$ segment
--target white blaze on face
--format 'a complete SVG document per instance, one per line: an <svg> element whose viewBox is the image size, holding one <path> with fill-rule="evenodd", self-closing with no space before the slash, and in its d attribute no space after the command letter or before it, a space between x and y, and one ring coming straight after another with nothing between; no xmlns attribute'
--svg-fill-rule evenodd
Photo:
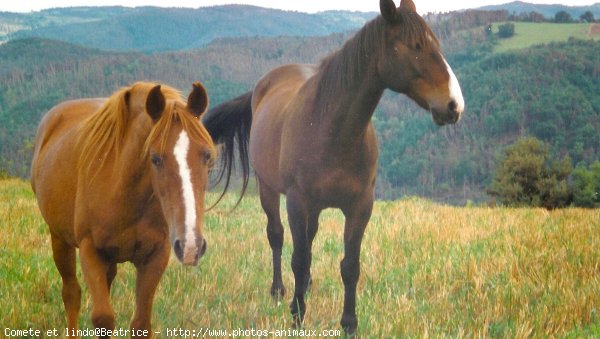
<svg viewBox="0 0 600 339"><path fill-rule="evenodd" d="M196 245L196 241L195 226L197 217L196 212L196 205L193 187L192 185L190 168L188 164L189 138L186 132L182 131L179 136L174 148L174 155L179 168L179 172L181 179L183 196L185 219L185 241L183 257L183 263L194 263L198 249Z"/></svg>
<svg viewBox="0 0 600 339"><path fill-rule="evenodd" d="M455 75L451 67L444 58L444 62L446 65L450 78L449 83L449 87L450 99L455 101L457 104L457 112L462 113L464 110L465 104L461 89L458 80Z"/></svg>

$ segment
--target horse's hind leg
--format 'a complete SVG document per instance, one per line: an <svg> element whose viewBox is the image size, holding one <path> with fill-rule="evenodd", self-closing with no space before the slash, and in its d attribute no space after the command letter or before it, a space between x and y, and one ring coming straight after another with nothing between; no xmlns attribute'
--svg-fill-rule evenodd
<svg viewBox="0 0 600 339"><path fill-rule="evenodd" d="M285 288L282 280L281 261L282 249L283 245L284 229L281 221L280 212L280 194L272 190L265 184L259 181L260 198L262 207L266 214L268 219L267 228L267 235L270 246L272 250L273 276L271 291L271 295L276 298L284 297L285 293Z"/></svg>
<svg viewBox="0 0 600 339"><path fill-rule="evenodd" d="M53 256L56 266L61 276L63 284L62 289L62 297L66 312L67 318L67 326L68 330L67 335L77 331L78 316L80 307L81 289L76 276L76 249L66 243L58 237L52 234L51 236Z"/></svg>

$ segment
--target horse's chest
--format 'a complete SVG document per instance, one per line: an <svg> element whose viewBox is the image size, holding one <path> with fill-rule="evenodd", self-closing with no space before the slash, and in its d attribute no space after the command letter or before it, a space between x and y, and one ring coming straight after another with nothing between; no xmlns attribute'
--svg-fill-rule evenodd
<svg viewBox="0 0 600 339"><path fill-rule="evenodd" d="M325 207L342 207L356 198L369 191L373 183L374 175L369 167L363 166L351 168L327 168L323 170L314 177L310 185L313 198L320 202Z"/></svg>
<svg viewBox="0 0 600 339"><path fill-rule="evenodd" d="M135 263L139 262L143 262L159 249L160 247L165 246L167 236L166 232L160 230L160 228L152 227L143 221L126 227L116 227L110 232L93 232L93 241L99 253L109 262L117 262L115 263L130 261Z"/></svg>

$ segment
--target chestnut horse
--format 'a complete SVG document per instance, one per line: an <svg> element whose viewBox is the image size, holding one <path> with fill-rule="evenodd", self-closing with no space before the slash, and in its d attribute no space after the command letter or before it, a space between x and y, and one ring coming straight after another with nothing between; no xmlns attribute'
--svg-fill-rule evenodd
<svg viewBox="0 0 600 339"><path fill-rule="evenodd" d="M81 267L93 301L92 320L95 327L110 330L115 328L115 315L110 303L110 288L117 271L117 263L131 261L137 269L136 295L136 311L130 326L137 331L150 330L152 302L156 288L167 264L170 252L169 239L178 259L185 265L195 265L207 248L203 235L204 197L208 179L208 172L215 149L211 137L198 119L209 103L204 86L196 82L186 104L175 89L151 83L139 83L118 91L107 99L86 99L63 102L49 111L40 124L35 142L31 181L42 214L50 229L54 260L63 280L62 296L66 311L69 334L76 333L81 291L76 275L76 248L79 248Z"/></svg>
<svg viewBox="0 0 600 339"><path fill-rule="evenodd" d="M244 191L249 175L248 156L258 178L261 204L267 216L267 235L273 254L273 281L270 294L281 297L285 292L281 276L281 255L284 232L280 217L280 194L286 195L288 218L293 240L292 268L295 280L295 289L290 308L296 325L301 325L305 312L304 294L310 282L311 248L318 226L319 214L324 208L340 208L345 216L344 242L345 254L341 264L341 274L345 289L343 313L341 323L347 333L353 333L357 326L355 307L356 288L360 270L359 259L363 235L372 212L378 153L377 141L371 118L385 88L405 94L433 115L433 120L439 125L457 123L464 108L464 102L458 81L442 55L437 38L417 12L412 0L403 0L398 9L392 0L380 0L381 16L368 23L338 51L326 58L318 65L284 65L265 74L252 91L210 110L202 120L215 141L223 144L224 173L228 184L237 144L244 175Z"/></svg>

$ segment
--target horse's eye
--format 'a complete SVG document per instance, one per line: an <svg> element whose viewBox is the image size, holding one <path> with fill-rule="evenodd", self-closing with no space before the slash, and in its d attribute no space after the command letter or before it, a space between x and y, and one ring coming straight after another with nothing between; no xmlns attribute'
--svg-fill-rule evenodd
<svg viewBox="0 0 600 339"><path fill-rule="evenodd" d="M417 43L415 47L415 49L417 52L421 52L422 51L422 47L420 43Z"/></svg>
<svg viewBox="0 0 600 339"><path fill-rule="evenodd" d="M163 157L157 154L153 154L151 157L152 164L157 167L161 167L163 164Z"/></svg>
<svg viewBox="0 0 600 339"><path fill-rule="evenodd" d="M211 160L211 153L208 151L204 151L202 155L204 163L207 164L209 164Z"/></svg>

